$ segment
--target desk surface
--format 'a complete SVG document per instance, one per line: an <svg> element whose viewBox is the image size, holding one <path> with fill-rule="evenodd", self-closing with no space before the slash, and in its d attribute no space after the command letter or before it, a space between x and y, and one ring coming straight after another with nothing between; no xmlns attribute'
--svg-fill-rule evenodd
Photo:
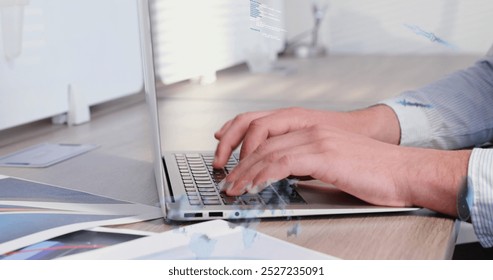
<svg viewBox="0 0 493 280"><path fill-rule="evenodd" d="M163 138L164 148L168 150L213 150L217 142L211 137L224 121L243 111L292 106L299 106L321 109L346 110L366 106L405 90L421 86L454 70L466 67L478 58L471 56L451 57L447 56L427 57L332 56L327 58L314 60L282 60L291 73L249 74L243 65L219 73L216 84L203 86L189 83L182 83L162 88L160 93L161 125L166 134ZM93 107L91 123L73 127L51 124L46 120L0 132L0 156L41 142L88 143L99 144L100 148L84 155L44 169L0 168L0 174L20 177L127 200L153 205L158 203L152 171L149 125L143 95L139 94ZM451 257L457 233L455 220L423 210L409 213L350 215L315 217L288 220L284 219L264 220L257 226L257 230L284 240L344 259L442 259ZM164 231L170 229L161 219L123 226L130 228L154 231ZM288 236L287 232L298 222L301 230L297 236Z"/></svg>

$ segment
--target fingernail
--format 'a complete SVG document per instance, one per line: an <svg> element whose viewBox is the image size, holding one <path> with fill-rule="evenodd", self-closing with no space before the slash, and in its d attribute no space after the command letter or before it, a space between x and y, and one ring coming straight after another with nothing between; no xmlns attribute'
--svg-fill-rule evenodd
<svg viewBox="0 0 493 280"><path fill-rule="evenodd" d="M232 182L227 182L226 179L224 179L218 183L219 190L222 191L228 191L226 190L230 189L233 184Z"/></svg>
<svg viewBox="0 0 493 280"><path fill-rule="evenodd" d="M216 151L216 155L215 153L213 160L213 164L217 164L219 160L219 156Z"/></svg>
<svg viewBox="0 0 493 280"><path fill-rule="evenodd" d="M252 187L248 192L251 194L256 194L268 187L270 185L271 185L273 181L272 180L268 180L268 181L261 183L258 185Z"/></svg>
<svg viewBox="0 0 493 280"><path fill-rule="evenodd" d="M249 184L245 185L244 190L249 193L251 193L251 191L254 186L253 187L252 183L247 183Z"/></svg>
<svg viewBox="0 0 493 280"><path fill-rule="evenodd" d="M252 184L248 184L246 187L246 191L250 194L257 194L259 191L259 187L257 186L253 186Z"/></svg>

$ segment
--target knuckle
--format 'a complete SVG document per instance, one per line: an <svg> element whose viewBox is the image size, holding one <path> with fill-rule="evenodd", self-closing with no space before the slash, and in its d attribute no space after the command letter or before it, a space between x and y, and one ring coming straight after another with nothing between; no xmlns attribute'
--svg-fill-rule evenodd
<svg viewBox="0 0 493 280"><path fill-rule="evenodd" d="M317 150L322 151L330 151L335 149L338 147L334 147L334 142L326 139L321 139L323 140L320 140L315 143L316 147Z"/></svg>
<svg viewBox="0 0 493 280"><path fill-rule="evenodd" d="M283 155L283 156L279 158L279 164L283 167L287 167L291 165L293 161L293 157L288 155Z"/></svg>
<svg viewBox="0 0 493 280"><path fill-rule="evenodd" d="M251 113L247 112L246 113L242 113L237 115L233 120L234 123L248 123L251 118Z"/></svg>
<svg viewBox="0 0 493 280"><path fill-rule="evenodd" d="M268 148L269 147L268 142L263 142L265 143L262 143L256 148L255 153L259 155L265 154L267 152Z"/></svg>
<svg viewBox="0 0 493 280"><path fill-rule="evenodd" d="M263 127L263 123L262 119L255 119L251 121L249 125L249 129L262 129Z"/></svg>
<svg viewBox="0 0 493 280"><path fill-rule="evenodd" d="M310 126L309 132L312 139L320 139L326 137L326 131L322 125L318 124L311 127Z"/></svg>
<svg viewBox="0 0 493 280"><path fill-rule="evenodd" d="M279 152L274 152L270 153L265 156L265 160L270 163L274 163L278 161L280 157L282 157Z"/></svg>

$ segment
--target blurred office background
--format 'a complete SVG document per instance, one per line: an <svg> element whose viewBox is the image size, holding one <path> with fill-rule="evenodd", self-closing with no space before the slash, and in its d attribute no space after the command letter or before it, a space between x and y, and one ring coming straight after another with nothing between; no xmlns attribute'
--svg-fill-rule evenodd
<svg viewBox="0 0 493 280"><path fill-rule="evenodd" d="M151 0L156 67L159 86L174 94L198 93L206 95L239 91L256 101L264 96L276 101L264 106L278 105L277 101L289 99L295 102L281 104L296 104L296 100L313 99L312 106L327 107L332 102L350 102L383 92L377 99L432 80L454 69L466 66L486 53L493 43L493 0L254 0L265 6L275 19L268 22L273 28L267 37L256 32L258 21L252 21L252 1L245 0ZM0 124L1 138L20 126L41 120L43 124L51 127L50 120L62 122L71 108L69 96L78 108L84 109L142 92L143 82L141 66L136 0L0 0ZM319 9L320 25L317 31L317 44L326 50L326 56L306 59L299 58L287 50L311 44L314 21L314 5ZM279 69L262 69L258 72L251 66L265 61L296 62L274 74L268 73ZM469 243L475 240L473 233L459 236L459 243ZM200 85L214 83L218 70L228 74L211 87ZM461 224L466 228L460 232L472 233L471 225ZM14 141L0 138L0 147ZM344 105L349 108L374 101L369 99L360 104ZM473 251L467 246L466 251L478 256L479 249ZM393 82L384 75L392 71ZM336 92L338 100L327 93ZM378 85L384 79L386 86ZM187 80L195 81L191 87Z"/></svg>
<svg viewBox="0 0 493 280"><path fill-rule="evenodd" d="M493 2L486 0L418 0L414 1L394 0L258 0L262 4L281 13L276 26L278 39L258 38L252 28L250 0L159 0L153 2L152 9L157 72L159 83L166 85L197 78L205 83L215 82L215 72L247 62L256 51L278 54L283 51L286 44L311 42L310 36L298 36L312 29L314 20L313 5L324 8L319 33L318 43L327 48L328 56L347 55L441 55L453 56L466 55L482 56L493 42ZM78 96L79 106L90 106L140 92L142 88L138 27L135 0L0 0L0 130L63 114L69 110L68 88Z"/></svg>
<svg viewBox="0 0 493 280"><path fill-rule="evenodd" d="M328 5L326 18L321 27L321 40L330 47L331 52L335 54L454 54L483 54L493 44L493 30L489 27L493 22L491 15L493 11L493 2L486 0L419 0L409 1L375 0L371 1L355 0L321 0L311 1L285 0L286 26L288 38L298 33L311 24L312 18L309 6L313 3L324 4ZM429 37L406 26L414 26L425 32L432 33L438 37L450 43L450 46L431 41Z"/></svg>

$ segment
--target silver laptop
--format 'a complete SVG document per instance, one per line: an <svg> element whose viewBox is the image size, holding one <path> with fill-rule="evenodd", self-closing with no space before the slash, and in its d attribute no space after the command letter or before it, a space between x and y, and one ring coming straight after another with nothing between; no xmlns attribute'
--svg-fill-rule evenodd
<svg viewBox="0 0 493 280"><path fill-rule="evenodd" d="M149 0L138 0L139 10L140 36L146 99L150 116L152 134L154 161L154 169L160 204L166 219L184 221L218 219L236 219L278 217L344 214L388 212L416 210L416 208L404 208L384 207L371 205L331 187L325 187L323 191L317 191L314 187L300 185L288 179L274 183L258 194L254 195L248 194L236 197L230 197L221 192L217 185L235 165L239 159L235 153L223 170L212 169L213 152L199 152L195 151L183 152L163 152L161 148L161 140L157 102L151 28L150 19Z"/></svg>

